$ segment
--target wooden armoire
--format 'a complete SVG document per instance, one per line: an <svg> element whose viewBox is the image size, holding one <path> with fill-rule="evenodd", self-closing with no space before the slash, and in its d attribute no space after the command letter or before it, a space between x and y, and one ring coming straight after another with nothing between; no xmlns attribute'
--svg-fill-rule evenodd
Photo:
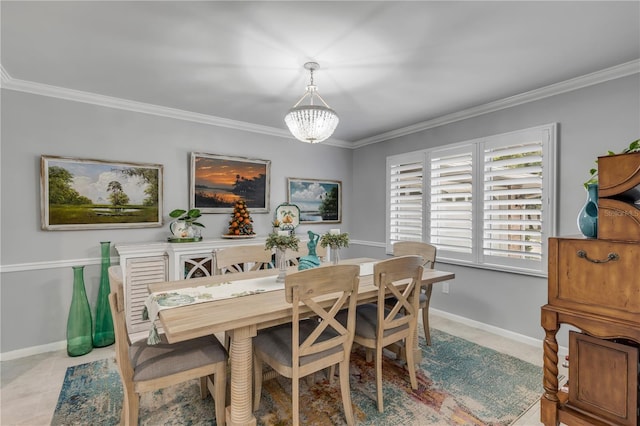
<svg viewBox="0 0 640 426"><path fill-rule="evenodd" d="M640 152L602 157L598 159L599 184L598 217L598 238L592 239L579 237L549 238L548 303L542 307L541 322L545 331L543 381L544 393L541 399L541 421L546 425L638 425L640 421L639 389L638 385L640 340ZM561 324L568 324L579 330L569 332L569 363L568 392L558 391L558 347L556 336Z"/></svg>

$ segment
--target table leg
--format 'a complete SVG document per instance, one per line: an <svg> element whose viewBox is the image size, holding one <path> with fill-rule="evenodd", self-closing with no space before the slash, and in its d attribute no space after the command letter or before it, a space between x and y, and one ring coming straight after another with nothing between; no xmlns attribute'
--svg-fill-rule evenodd
<svg viewBox="0 0 640 426"><path fill-rule="evenodd" d="M253 415L252 406L252 339L256 334L256 326L248 326L230 331L231 338L230 357L231 376L230 379L230 403L226 410L226 421L227 425L235 426L246 425L256 425L256 419Z"/></svg>

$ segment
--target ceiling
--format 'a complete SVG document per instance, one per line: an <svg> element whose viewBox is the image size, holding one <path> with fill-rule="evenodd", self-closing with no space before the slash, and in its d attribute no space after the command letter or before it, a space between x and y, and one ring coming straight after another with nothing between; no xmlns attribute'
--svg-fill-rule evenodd
<svg viewBox="0 0 640 426"><path fill-rule="evenodd" d="M314 78L320 94L341 118L333 140L355 144L419 123L640 59L640 1L514 1L510 2L410 1L293 1L193 1L1 1L1 23L1 63L4 82L29 82L211 116L286 132L283 116L302 95L310 76L302 65L311 59L321 64Z"/></svg>

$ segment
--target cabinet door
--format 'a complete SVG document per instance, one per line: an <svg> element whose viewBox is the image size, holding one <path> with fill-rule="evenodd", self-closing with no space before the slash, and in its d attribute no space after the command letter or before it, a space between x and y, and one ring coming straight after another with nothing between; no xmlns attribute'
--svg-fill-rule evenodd
<svg viewBox="0 0 640 426"><path fill-rule="evenodd" d="M142 314L144 307L144 302L149 294L147 286L152 283L166 281L168 280L168 260L166 256L154 256L150 257L131 258L127 260L126 269L127 273L125 284L125 306L128 329L130 334L143 331L148 331L150 327L150 320L142 320Z"/></svg>
<svg viewBox="0 0 640 426"><path fill-rule="evenodd" d="M569 352L570 356L569 373L569 405L620 425L637 426L638 394L638 348L596 338L583 334L571 331Z"/></svg>
<svg viewBox="0 0 640 426"><path fill-rule="evenodd" d="M214 269L214 260L212 252L208 254L181 256L181 264L183 273L182 278L187 279L205 277L213 275Z"/></svg>

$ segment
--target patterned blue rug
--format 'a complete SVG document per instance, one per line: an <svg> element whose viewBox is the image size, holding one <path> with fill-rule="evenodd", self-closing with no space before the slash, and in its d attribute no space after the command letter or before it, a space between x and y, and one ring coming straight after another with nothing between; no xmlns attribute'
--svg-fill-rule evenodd
<svg viewBox="0 0 640 426"><path fill-rule="evenodd" d="M418 390L412 390L403 364L387 356L383 365L385 413L378 413L376 404L375 375L373 364L365 361L363 352L358 350L352 354L351 373L352 396L357 424L366 425L509 425L538 400L542 393L542 368L432 328L432 346L426 346L422 337L423 359L418 374ZM70 367L67 371L51 425L118 425L123 397L121 382L113 358ZM210 396L204 400L200 399L198 382L194 381L151 393L144 394L141 399L140 425L215 425L213 403ZM308 425L342 425L344 420L338 379L331 385L320 373L315 383L309 387L306 380L301 380L301 423ZM290 380L281 377L264 383L260 409L255 414L259 424L268 425L291 424Z"/></svg>

